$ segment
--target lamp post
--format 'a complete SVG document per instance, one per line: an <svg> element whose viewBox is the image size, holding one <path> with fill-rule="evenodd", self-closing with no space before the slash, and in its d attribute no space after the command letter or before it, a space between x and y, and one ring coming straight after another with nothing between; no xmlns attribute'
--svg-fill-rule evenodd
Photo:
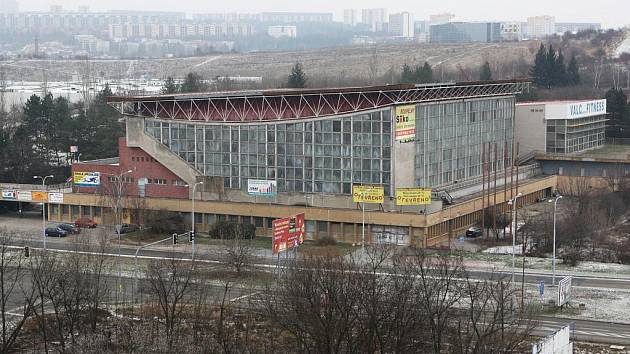
<svg viewBox="0 0 630 354"><path fill-rule="evenodd" d="M512 270L511 281L514 285L515 271L515 261L516 239L516 230L517 232L516 218L517 202L518 198L522 196L522 193L518 193L514 198L508 202L508 205L512 205L512 221L514 225L512 233Z"/></svg>
<svg viewBox="0 0 630 354"><path fill-rule="evenodd" d="M43 247L46 252L47 247L46 238L46 203L44 199L42 197L42 221L43 243ZM34 179L41 179L42 183L42 191L45 191L45 185L46 179L55 177L52 175L48 175L46 176L33 176Z"/></svg>
<svg viewBox="0 0 630 354"><path fill-rule="evenodd" d="M193 185L192 196L192 214L191 231L193 236L195 233L195 204L196 192L196 188L198 185L202 185L205 183L201 182L197 182ZM194 260L195 252L195 240L196 234L192 239L192 251L191 256L192 260Z"/></svg>
<svg viewBox="0 0 630 354"><path fill-rule="evenodd" d="M553 209L553 243L552 266L552 285L555 285L556 267L556 234L557 212L557 204L560 199L562 199L562 195L557 195L553 200L549 200L549 202L554 204Z"/></svg>

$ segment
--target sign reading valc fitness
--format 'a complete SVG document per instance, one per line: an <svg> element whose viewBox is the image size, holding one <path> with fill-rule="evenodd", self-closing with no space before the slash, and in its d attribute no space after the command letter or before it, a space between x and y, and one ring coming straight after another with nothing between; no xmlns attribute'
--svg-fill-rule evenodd
<svg viewBox="0 0 630 354"><path fill-rule="evenodd" d="M367 203L380 204L384 203L384 186L374 186L352 185L353 202L359 203Z"/></svg>
<svg viewBox="0 0 630 354"><path fill-rule="evenodd" d="M431 204L431 195L432 191L430 189L412 188L402 188L396 190L396 204L400 206L425 205Z"/></svg>
<svg viewBox="0 0 630 354"><path fill-rule="evenodd" d="M606 114L607 110L607 102L606 98L601 100L596 100L592 101L584 102L571 103L567 105L567 118L577 118L591 116L595 115Z"/></svg>
<svg viewBox="0 0 630 354"><path fill-rule="evenodd" d="M409 141L415 139L416 131L416 105L405 105L403 106L397 106L395 109L395 141Z"/></svg>

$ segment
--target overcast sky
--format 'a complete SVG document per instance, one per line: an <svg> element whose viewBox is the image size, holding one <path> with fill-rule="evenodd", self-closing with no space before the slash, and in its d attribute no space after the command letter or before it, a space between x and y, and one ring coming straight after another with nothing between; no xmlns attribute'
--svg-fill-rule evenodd
<svg viewBox="0 0 630 354"><path fill-rule="evenodd" d="M74 10L81 5L89 6L92 11L114 9L171 11L181 11L189 13L218 12L302 11L323 12L333 12L338 20L342 19L343 8L354 8L385 7L390 12L408 11L413 13L416 19L428 18L430 14L449 12L457 15L459 20L525 20L526 17L544 14L554 15L557 22L600 22L606 26L617 27L630 23L630 0L451 0L322 0L313 1L297 0L233 0L229 1L209 0L94 0L17 0L21 10L47 10L51 4L61 5L65 8Z"/></svg>

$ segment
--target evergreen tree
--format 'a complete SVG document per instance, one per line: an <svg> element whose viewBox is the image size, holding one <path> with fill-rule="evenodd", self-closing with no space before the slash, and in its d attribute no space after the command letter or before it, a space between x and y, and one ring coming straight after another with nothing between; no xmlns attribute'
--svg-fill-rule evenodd
<svg viewBox="0 0 630 354"><path fill-rule="evenodd" d="M417 80L417 75L415 71L412 71L411 67L407 64L405 63L402 68L401 77L401 83L406 84L415 83Z"/></svg>
<svg viewBox="0 0 630 354"><path fill-rule="evenodd" d="M173 78L169 76L164 82L161 90L162 94L173 94L178 92L178 87Z"/></svg>
<svg viewBox="0 0 630 354"><path fill-rule="evenodd" d="M567 69L565 63L564 56L562 52L563 51L559 51L554 67L553 74L554 72L553 85L556 86L565 86L567 83Z"/></svg>
<svg viewBox="0 0 630 354"><path fill-rule="evenodd" d="M622 89L611 88L610 90L606 92L605 97L607 101L607 111L610 115L610 117L614 124L619 124L627 121L629 116L629 112L627 102L627 97Z"/></svg>
<svg viewBox="0 0 630 354"><path fill-rule="evenodd" d="M549 87L548 69L547 60L547 55L545 46L541 43L540 47L535 57L534 65L530 71L530 75L532 76L534 84L540 87Z"/></svg>
<svg viewBox="0 0 630 354"><path fill-rule="evenodd" d="M570 60L567 69L567 84L570 85L576 85L580 84L581 80L580 76L579 71L578 65L576 60L575 55L573 55Z"/></svg>
<svg viewBox="0 0 630 354"><path fill-rule="evenodd" d="M292 73L288 76L287 87L290 88L305 88L307 84L307 77L304 71L303 71L301 63L297 62L292 69Z"/></svg>
<svg viewBox="0 0 630 354"><path fill-rule="evenodd" d="M549 46L546 56L546 63L545 63L547 75L547 88L551 88L557 84L557 54L552 45Z"/></svg>
<svg viewBox="0 0 630 354"><path fill-rule="evenodd" d="M483 81L491 81L492 79L492 74L489 62L487 60L483 65L480 71L480 80Z"/></svg>
<svg viewBox="0 0 630 354"><path fill-rule="evenodd" d="M431 65L427 62L425 62L423 66L416 69L417 77L417 82L422 84L429 83L433 82L433 71Z"/></svg>
<svg viewBox="0 0 630 354"><path fill-rule="evenodd" d="M197 93L206 91L208 87L200 75L190 72L186 76L179 88L179 91L183 93Z"/></svg>

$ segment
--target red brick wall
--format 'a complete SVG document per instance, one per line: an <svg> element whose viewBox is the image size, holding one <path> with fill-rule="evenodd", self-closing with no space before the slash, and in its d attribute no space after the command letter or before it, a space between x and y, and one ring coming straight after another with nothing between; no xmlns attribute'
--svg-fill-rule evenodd
<svg viewBox="0 0 630 354"><path fill-rule="evenodd" d="M132 182L126 185L127 195L138 196L138 180L142 178L166 180L166 184L149 184L145 185L145 197L158 197L188 199L189 197L188 187L173 185L174 181L182 181L179 177L151 157L140 148L128 147L125 138L119 138L119 146L120 162L119 166L113 165L102 165L85 163L75 164L72 167L72 172L100 172L103 174L118 175L122 172L133 170L133 172L124 175L125 178L133 178ZM75 187L77 192L86 193L96 193L96 187ZM101 175L101 184L105 185L109 184L108 175Z"/></svg>

